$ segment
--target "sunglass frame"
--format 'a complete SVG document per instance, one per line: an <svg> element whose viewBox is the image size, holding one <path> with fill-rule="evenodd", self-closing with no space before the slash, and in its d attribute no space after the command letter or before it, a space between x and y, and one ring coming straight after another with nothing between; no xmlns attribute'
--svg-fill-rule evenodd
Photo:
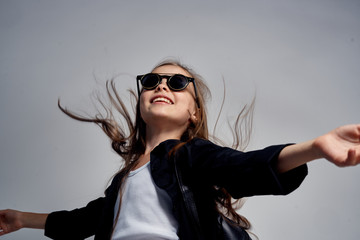
<svg viewBox="0 0 360 240"><path fill-rule="evenodd" d="M185 76L181 74L167 75L163 75L152 73L147 73L149 74L139 75L136 77L137 83L138 97L140 98L141 93L140 89L139 82L140 81L143 88L147 90L151 90L156 88L162 81L163 78L167 79L166 80L167 86L173 91L181 91L185 89L189 84L191 82L193 83L195 94L195 100L198 108L200 108L200 106L198 98L197 89L194 78ZM169 85L169 81L175 76L179 76L184 78L188 81L187 82L183 88L178 89L174 88ZM143 86L141 80L145 77L150 75L152 75L157 76L158 82L152 87L145 87Z"/></svg>

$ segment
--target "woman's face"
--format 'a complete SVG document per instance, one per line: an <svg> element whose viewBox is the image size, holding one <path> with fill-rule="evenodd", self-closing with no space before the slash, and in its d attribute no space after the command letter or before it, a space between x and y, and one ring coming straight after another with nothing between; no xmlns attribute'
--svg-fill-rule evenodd
<svg viewBox="0 0 360 240"><path fill-rule="evenodd" d="M191 117L194 121L196 118L196 113L197 109L195 101L194 85L191 82L184 90L178 91L171 91L167 85L165 77L160 84L154 90L143 90L140 96L140 112L142 118L148 127L173 128L177 128L185 131L189 124ZM192 77L187 71L180 67L171 65L166 65L154 69L153 73L156 73L160 75L168 75L181 74L188 77Z"/></svg>

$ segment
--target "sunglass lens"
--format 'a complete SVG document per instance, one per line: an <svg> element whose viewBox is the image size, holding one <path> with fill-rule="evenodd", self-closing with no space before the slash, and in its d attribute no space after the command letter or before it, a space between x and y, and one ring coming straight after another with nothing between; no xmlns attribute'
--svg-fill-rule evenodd
<svg viewBox="0 0 360 240"><path fill-rule="evenodd" d="M187 85L188 84L188 80L183 76L179 75L175 75L169 79L169 86L174 90L180 90L184 89Z"/></svg>
<svg viewBox="0 0 360 240"><path fill-rule="evenodd" d="M154 74L148 74L144 76L141 80L141 82L142 86L146 89L150 89L156 87L159 81L158 76Z"/></svg>

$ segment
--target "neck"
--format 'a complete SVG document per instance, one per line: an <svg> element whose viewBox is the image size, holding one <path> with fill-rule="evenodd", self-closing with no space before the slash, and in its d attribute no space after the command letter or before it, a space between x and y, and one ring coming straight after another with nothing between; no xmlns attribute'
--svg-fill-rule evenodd
<svg viewBox="0 0 360 240"><path fill-rule="evenodd" d="M173 139L180 139L182 134L183 134L184 130L180 129L174 129L170 130L164 129L157 129L155 130L150 127L147 127L146 132L146 145L145 154L147 154L150 152L158 145L162 142L166 140Z"/></svg>

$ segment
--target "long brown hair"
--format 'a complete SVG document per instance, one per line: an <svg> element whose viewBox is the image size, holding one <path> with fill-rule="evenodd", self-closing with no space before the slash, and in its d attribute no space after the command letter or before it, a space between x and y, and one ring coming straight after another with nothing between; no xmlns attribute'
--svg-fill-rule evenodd
<svg viewBox="0 0 360 240"><path fill-rule="evenodd" d="M146 143L146 125L140 115L140 103L136 93L132 90L128 90L132 96L136 101L135 112L135 120L128 111L125 104L117 92L114 79L112 79L106 82L106 90L110 103L111 107L106 106L97 96L97 98L106 113L99 113L94 117L85 117L75 114L60 105L60 100L58 103L59 108L66 114L72 118L80 121L96 123L100 127L110 139L113 150L119 154L124 160L123 165L119 172L124 176L120 185L122 187L124 181L131 170L136 165L139 158L145 151ZM152 71L159 67L167 65L177 66L188 72L195 80L197 88L199 105L197 117L198 121L190 123L188 128L181 137L182 144L176 145L172 152L175 151L185 143L191 141L194 137L205 139L210 139L207 121L207 113L205 104L210 97L210 92L202 77L191 68L182 64L178 61L170 59L161 62L152 69ZM235 211L239 206L238 202L233 200L228 192L223 188L215 188L218 194L216 199L219 213L230 218L245 229L249 229L251 226L248 220ZM232 127L233 131L234 141L233 148L240 148L242 143L247 142L251 132L253 102L249 107L245 106L239 114ZM116 120L112 108L121 115L125 121L127 129L124 129L120 123ZM221 108L223 107L225 96L225 91ZM216 136L211 136L212 140L217 140ZM120 205L121 201L121 187L120 188ZM217 124L214 127L214 133Z"/></svg>

